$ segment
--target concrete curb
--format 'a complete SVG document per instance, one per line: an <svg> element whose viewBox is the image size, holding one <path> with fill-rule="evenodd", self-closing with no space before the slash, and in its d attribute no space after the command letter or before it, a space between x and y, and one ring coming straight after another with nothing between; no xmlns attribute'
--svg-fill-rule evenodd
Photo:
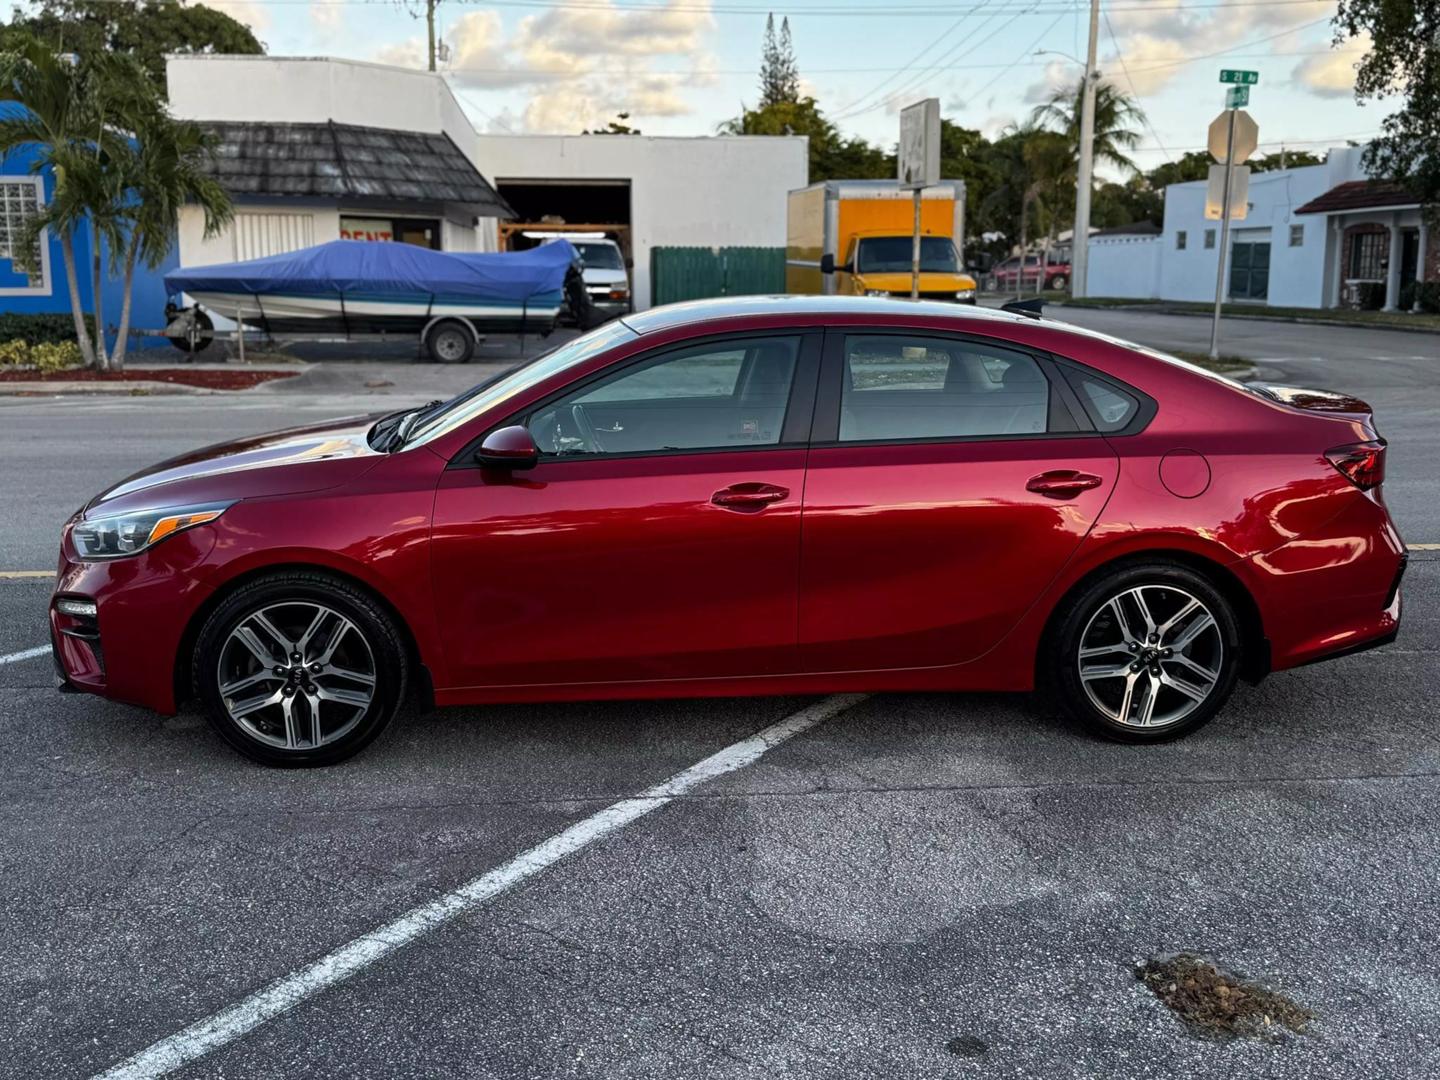
<svg viewBox="0 0 1440 1080"><path fill-rule="evenodd" d="M53 396L82 394L86 395L135 396L167 395L171 394L192 395L242 393L246 390L229 391L190 386L157 380L138 380L118 382L86 381L0 381L0 396Z"/></svg>
<svg viewBox="0 0 1440 1080"><path fill-rule="evenodd" d="M1231 319L1320 326L1354 329L1373 330L1435 336L1440 336L1440 329L1322 319L1305 317L1252 314L1235 314L1226 312L1221 319ZM1060 308L1073 307L1078 311L1116 311L1183 316L1209 319L1212 313L1181 310L1160 305L1127 304L1105 305L1070 304L1065 302L1052 302L1046 306Z"/></svg>

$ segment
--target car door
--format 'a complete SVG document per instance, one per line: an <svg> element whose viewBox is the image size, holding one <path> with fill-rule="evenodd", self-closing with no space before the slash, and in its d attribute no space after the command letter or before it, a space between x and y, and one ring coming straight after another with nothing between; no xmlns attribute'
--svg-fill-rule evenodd
<svg viewBox="0 0 1440 1080"><path fill-rule="evenodd" d="M807 477L803 527L799 633L802 662L809 671L894 669L963 663L984 654L1009 631L1069 559L1103 507L1116 480L1118 461L1105 439L1092 433L1077 400L1049 359L985 340L941 333L859 329L828 332Z"/></svg>
<svg viewBox="0 0 1440 1080"><path fill-rule="evenodd" d="M805 457L820 350L819 332L731 336L662 349L565 391L505 423L526 423L542 453L538 466L512 473L474 467L464 455L447 469L437 490L432 547L437 621L444 638L450 683L456 687L607 683L755 675L794 670L801 504Z"/></svg>

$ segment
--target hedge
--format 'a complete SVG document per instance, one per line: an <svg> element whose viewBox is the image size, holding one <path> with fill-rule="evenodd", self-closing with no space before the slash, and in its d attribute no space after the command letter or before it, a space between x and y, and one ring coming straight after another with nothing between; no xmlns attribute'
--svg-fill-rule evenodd
<svg viewBox="0 0 1440 1080"><path fill-rule="evenodd" d="M49 344L58 344L75 341L75 328L73 318L69 313L44 313L36 314L5 312L0 314L0 341L20 340L30 345Z"/></svg>

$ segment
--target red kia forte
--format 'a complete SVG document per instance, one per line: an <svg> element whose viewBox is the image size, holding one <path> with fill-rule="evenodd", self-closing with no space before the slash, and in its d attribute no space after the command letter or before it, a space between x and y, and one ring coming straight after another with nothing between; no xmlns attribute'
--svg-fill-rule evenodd
<svg viewBox="0 0 1440 1080"><path fill-rule="evenodd" d="M679 305L625 317L450 401L388 416L344 419L210 447L154 467L95 497L65 525L51 619L54 652L65 686L168 713L193 696L232 747L270 765L318 765L352 756L389 724L407 695L438 704L848 691L1050 691L1065 710L1102 735L1140 743L1172 738L1208 722L1241 679L1383 644L1397 635L1406 551L1380 496L1386 450L1366 405L1342 394L1241 385L1138 346L1025 315L885 299L744 298Z"/></svg>

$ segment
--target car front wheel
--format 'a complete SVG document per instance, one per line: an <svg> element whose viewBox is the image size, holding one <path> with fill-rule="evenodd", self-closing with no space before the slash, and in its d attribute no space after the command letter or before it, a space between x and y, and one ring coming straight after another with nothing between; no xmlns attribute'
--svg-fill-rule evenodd
<svg viewBox="0 0 1440 1080"><path fill-rule="evenodd" d="M1157 742L1181 736L1202 726L1218 712L1233 690L1241 662L1241 632L1232 605L1205 576L1179 564L1159 563L1122 568L1092 583L1066 605L1050 645L1048 681L1063 710L1096 733L1125 742Z"/></svg>
<svg viewBox="0 0 1440 1080"><path fill-rule="evenodd" d="M354 755L375 739L393 719L404 696L408 661L393 619L367 595L347 583L321 574L298 572L266 578L239 589L220 604L203 625L194 655L192 677L213 728L234 748L257 761L273 766L311 766L335 763Z"/></svg>

